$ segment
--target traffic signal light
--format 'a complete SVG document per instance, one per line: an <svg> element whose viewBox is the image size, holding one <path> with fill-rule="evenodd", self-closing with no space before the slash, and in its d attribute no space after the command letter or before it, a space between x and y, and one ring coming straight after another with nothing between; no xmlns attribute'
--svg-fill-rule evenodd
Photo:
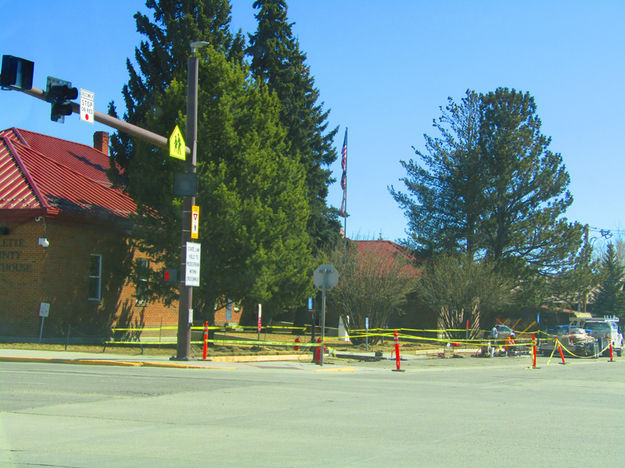
<svg viewBox="0 0 625 468"><path fill-rule="evenodd" d="M64 123L64 115L71 115L73 111L73 103L70 101L78 97L78 92L77 88L71 87L71 82L57 79L52 77L48 77L47 82L46 99L52 104L51 111L51 120L54 121Z"/></svg>
<svg viewBox="0 0 625 468"><path fill-rule="evenodd" d="M9 55L2 55L2 64L0 76L0 86L4 88L9 88L9 87L20 90L28 90L32 89L34 65L32 61Z"/></svg>
<svg viewBox="0 0 625 468"><path fill-rule="evenodd" d="M167 283L177 283L178 281L178 269L168 268L163 270L163 281Z"/></svg>

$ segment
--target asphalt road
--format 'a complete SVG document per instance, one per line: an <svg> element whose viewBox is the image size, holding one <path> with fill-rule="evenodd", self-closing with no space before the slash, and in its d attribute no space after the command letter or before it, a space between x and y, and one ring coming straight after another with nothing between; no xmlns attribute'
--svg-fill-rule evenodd
<svg viewBox="0 0 625 468"><path fill-rule="evenodd" d="M625 360L572 360L565 366L539 358L539 369L530 369L530 359L522 358L413 360L405 363L406 373L391 372L394 362L335 364L320 367L308 364L266 363L236 365L227 369L185 369L75 365L26 362L0 362L0 466L102 467L147 466L272 466L406 467L459 466L617 466L622 462L625 438Z"/></svg>

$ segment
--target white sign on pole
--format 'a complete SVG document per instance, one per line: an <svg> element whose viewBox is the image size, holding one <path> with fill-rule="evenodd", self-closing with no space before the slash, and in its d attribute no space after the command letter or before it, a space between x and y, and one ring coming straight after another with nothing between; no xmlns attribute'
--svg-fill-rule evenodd
<svg viewBox="0 0 625 468"><path fill-rule="evenodd" d="M94 124L94 93L83 89L80 89L80 119L89 123Z"/></svg>
<svg viewBox="0 0 625 468"><path fill-rule="evenodd" d="M39 315L40 317L45 318L49 316L50 305L49 303L41 302L40 304Z"/></svg>
<svg viewBox="0 0 625 468"><path fill-rule="evenodd" d="M200 283L200 269L201 247L201 243L187 242L186 245L186 260L185 281L185 285L199 287Z"/></svg>

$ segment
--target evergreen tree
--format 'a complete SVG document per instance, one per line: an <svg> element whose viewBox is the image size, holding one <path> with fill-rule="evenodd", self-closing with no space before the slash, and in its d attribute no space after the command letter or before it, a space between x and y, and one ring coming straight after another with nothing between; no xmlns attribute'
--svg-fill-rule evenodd
<svg viewBox="0 0 625 468"><path fill-rule="evenodd" d="M201 318L211 320L214 305L228 299L240 302L270 304L264 309L268 318L272 312L296 303L309 292L311 273L313 268L310 241L305 232L309 212L302 168L286 156L285 132L279 121L279 103L264 85L251 82L247 79L247 70L227 60L220 52L208 47L202 50L203 57L200 63L199 107L197 169L199 189L195 202L201 207L200 236L202 247L201 282L194 295L194 306ZM182 162L168 157L163 151L147 148L147 144L139 143L137 155L130 163L129 186L140 186L138 229L136 233L137 246L159 263L174 265L179 251L179 228L171 228L179 225L181 199L172 197L173 173L182 171ZM156 102L157 107L169 115L178 115L177 124L185 129L186 83L174 80L165 93ZM146 117L150 127L162 132L173 125L155 113ZM161 296L167 293L156 275L151 285L153 295Z"/></svg>
<svg viewBox="0 0 625 468"><path fill-rule="evenodd" d="M551 273L571 264L581 243L582 226L578 223L569 223L563 216L573 199L567 188L570 180L560 154L551 152L548 148L551 140L540 132L541 122L537 115L534 99L528 94L502 88L482 96L484 107L480 135L483 169L488 180L484 188L487 210L485 214L486 224L484 234L489 256L497 262L500 270L507 269L510 275L526 266L531 271Z"/></svg>
<svg viewBox="0 0 625 468"><path fill-rule="evenodd" d="M126 110L122 120L142 127L146 127L146 115L159 111L155 104L157 98L164 93L174 79L185 81L187 70L187 59L190 54L190 42L195 41L207 41L217 50L222 52L233 60L241 62L243 55L244 39L240 33L233 37L230 31L231 8L228 0L146 0L146 6L152 10L153 21L147 16L139 12L134 15L138 32L146 37L135 50L135 58L138 70L128 58L127 65L129 80L122 90ZM111 169L108 174L114 183L124 186L129 169L129 163L134 157L137 151L135 141L126 135L119 132L111 137ZM109 106L109 114L117 116L116 106L112 102ZM133 187L127 186L129 193L133 196ZM166 135L170 134L173 129L169 129Z"/></svg>
<svg viewBox="0 0 625 468"><path fill-rule="evenodd" d="M214 307L224 300L270 304L264 309L268 318L273 311L296 303L309 292L313 267L310 240L306 233L309 211L303 168L288 156L286 132L280 121L280 102L264 83L253 81L241 58L236 58L237 40L228 34L229 7L226 1L150 2L157 24L148 23L145 16L137 15L138 28L149 38L138 49L139 74L129 67L130 79L123 92L127 100L129 120L162 135L169 135L176 124L182 129L186 129L186 70L190 40L208 40L212 45L199 50L198 138L197 167L199 191L195 201L200 207L200 238L202 246L201 283L194 293L195 318L212 320ZM128 146L120 138L116 162L122 168L127 192L133 196L138 206L133 235L136 247L150 256L153 269L145 291L149 298L175 299L178 291L162 282L156 269L179 265L181 199L173 196L173 174L184 171L184 163L169 157L165 151L142 142L128 139Z"/></svg>
<svg viewBox="0 0 625 468"><path fill-rule="evenodd" d="M584 227L583 245L576 257L572 268L556 275L550 283L553 292L552 296L557 302L560 307L563 303L569 308L581 310L586 312L590 294L597 286L600 280L598 272L598 263L593 257L593 248L589 238L589 226Z"/></svg>
<svg viewBox="0 0 625 468"><path fill-rule="evenodd" d="M336 152L332 142L338 128L326 132L329 111L324 111L322 104L318 104L319 92L314 86L314 80L306 63L306 56L300 49L298 41L293 37L292 24L287 22L287 6L285 0L256 0L252 6L258 10L256 16L258 23L257 31L250 37L250 44L246 51L251 59L251 71L256 78L268 84L269 88L276 93L281 103L281 121L287 131L287 140L290 144L288 155L303 166L306 176L306 183L311 214L307 230L313 241L313 247L317 252L324 246L337 240L340 227L337 217L337 211L327 206L328 187L332 180L329 165L336 160Z"/></svg>
<svg viewBox="0 0 625 468"><path fill-rule="evenodd" d="M480 228L483 221L484 203L483 188L486 182L481 173L481 155L479 149L479 129L481 122L481 102L478 94L469 90L459 104L450 99L441 116L432 124L440 133L440 137L425 136L426 153L414 148L418 160L401 161L409 176L402 179L410 193L402 193L391 187L391 194L407 214L410 237L408 242L423 255L428 255L452 251L463 252L472 260L484 246L480 238ZM415 204L413 197L420 201Z"/></svg>
<svg viewBox="0 0 625 468"><path fill-rule="evenodd" d="M599 266L601 282L593 306L593 312L598 315L617 315L625 320L625 293L623 290L625 272L617 257L617 252L613 243L609 243Z"/></svg>
<svg viewBox="0 0 625 468"><path fill-rule="evenodd" d="M470 91L458 106L452 100L435 126L442 133L440 138L426 137L427 153L417 152L421 160L403 163L409 175L403 180L407 188L406 194L391 188L391 192L407 214L412 238L416 246L434 253L449 250L466 252L470 259L490 258L499 273L523 281L527 292L538 274L552 274L564 267L570 267L581 244L581 225L567 222L563 215L573 199L567 189L569 178L560 155L548 151L549 139L540 133L540 121L536 114L534 100L530 95L499 88L495 92L477 95Z"/></svg>

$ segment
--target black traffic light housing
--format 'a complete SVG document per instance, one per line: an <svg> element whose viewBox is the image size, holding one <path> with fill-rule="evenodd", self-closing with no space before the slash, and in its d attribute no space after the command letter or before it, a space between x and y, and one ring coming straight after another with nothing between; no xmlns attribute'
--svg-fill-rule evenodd
<svg viewBox="0 0 625 468"><path fill-rule="evenodd" d="M46 100L52 104L51 111L51 120L54 121L64 123L64 115L71 115L73 112L73 105L72 100L78 98L78 92L77 88L71 86L71 82L47 76Z"/></svg>
<svg viewBox="0 0 625 468"><path fill-rule="evenodd" d="M28 90L32 89L34 66L34 62L10 55L3 55L0 77L0 86L3 88L10 88L20 90Z"/></svg>

